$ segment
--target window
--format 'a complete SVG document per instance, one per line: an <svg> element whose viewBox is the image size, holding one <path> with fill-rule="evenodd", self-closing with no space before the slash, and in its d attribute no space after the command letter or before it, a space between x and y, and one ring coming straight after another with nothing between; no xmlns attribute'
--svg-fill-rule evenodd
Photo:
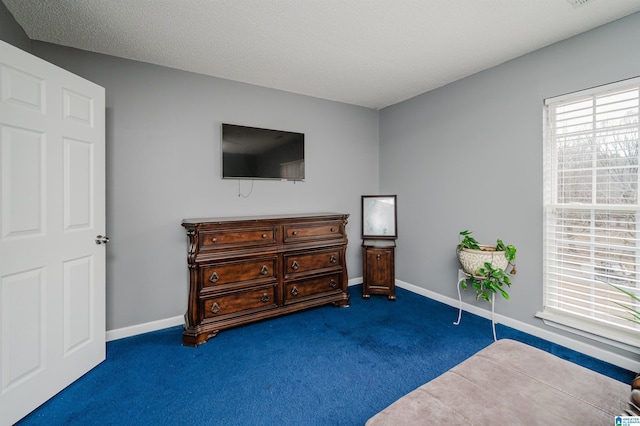
<svg viewBox="0 0 640 426"><path fill-rule="evenodd" d="M544 172L544 309L538 316L546 320L637 347L640 343L640 326L629 320L632 316L625 306L640 310L637 302L610 284L640 296L640 241L639 237L640 209L638 191L640 78L545 100Z"/></svg>
<svg viewBox="0 0 640 426"><path fill-rule="evenodd" d="M304 180L304 160L296 160L289 162L280 164L280 175L282 179L291 180Z"/></svg>

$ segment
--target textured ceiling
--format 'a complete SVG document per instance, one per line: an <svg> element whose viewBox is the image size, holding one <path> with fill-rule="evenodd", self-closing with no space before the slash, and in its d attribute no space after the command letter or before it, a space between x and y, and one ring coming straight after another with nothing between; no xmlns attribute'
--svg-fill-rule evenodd
<svg viewBox="0 0 640 426"><path fill-rule="evenodd" d="M38 40L302 94L378 109L404 100L630 14L640 11L640 0L2 0L31 39Z"/></svg>

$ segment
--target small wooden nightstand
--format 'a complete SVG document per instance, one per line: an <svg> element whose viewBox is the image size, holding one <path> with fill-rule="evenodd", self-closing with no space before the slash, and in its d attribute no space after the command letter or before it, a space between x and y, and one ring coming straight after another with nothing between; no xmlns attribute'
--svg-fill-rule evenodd
<svg viewBox="0 0 640 426"><path fill-rule="evenodd" d="M381 240L365 239L362 243L363 273L363 298L368 299L372 294L377 295L387 295L388 299L392 301L396 299L395 292L395 240Z"/></svg>

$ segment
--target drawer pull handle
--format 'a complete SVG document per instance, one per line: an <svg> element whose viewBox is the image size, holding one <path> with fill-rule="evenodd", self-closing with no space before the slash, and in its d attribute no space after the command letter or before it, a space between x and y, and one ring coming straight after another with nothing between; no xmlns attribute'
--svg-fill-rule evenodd
<svg viewBox="0 0 640 426"><path fill-rule="evenodd" d="M267 238L267 234L265 233L263 233L262 236L263 239L266 239Z"/></svg>
<svg viewBox="0 0 640 426"><path fill-rule="evenodd" d="M331 288L334 288L334 290L337 286L337 282L333 279L331 279L329 284Z"/></svg>
<svg viewBox="0 0 640 426"><path fill-rule="evenodd" d="M293 231L292 234L293 236L297 236L298 235L298 231Z"/></svg>
<svg viewBox="0 0 640 426"><path fill-rule="evenodd" d="M217 238L216 237L212 237L211 239L211 243L214 244L217 242Z"/></svg>
<svg viewBox="0 0 640 426"><path fill-rule="evenodd" d="M297 261L293 261L292 266L291 264L291 268L295 271L296 270L298 270L299 266L298 262Z"/></svg>
<svg viewBox="0 0 640 426"><path fill-rule="evenodd" d="M264 304L265 303L269 302L270 298L271 297L267 294L269 293L264 293L261 298L261 300Z"/></svg>
<svg viewBox="0 0 640 426"><path fill-rule="evenodd" d="M331 228L330 229L331 232L335 232L337 230L333 227Z"/></svg>
<svg viewBox="0 0 640 426"><path fill-rule="evenodd" d="M294 296L297 296L299 294L299 290L294 286L291 291L290 293Z"/></svg>
<svg viewBox="0 0 640 426"><path fill-rule="evenodd" d="M215 302L212 306L210 310L213 314L215 314L219 313L221 309L217 302Z"/></svg>
<svg viewBox="0 0 640 426"><path fill-rule="evenodd" d="M376 257L377 260L380 260L381 259L381 255L379 254L377 254Z"/></svg>
<svg viewBox="0 0 640 426"><path fill-rule="evenodd" d="M263 265L260 272L261 275L268 275L269 271L267 266L265 265Z"/></svg>
<svg viewBox="0 0 640 426"><path fill-rule="evenodd" d="M330 258L330 263L332 263L332 264L337 262L337 257L336 259L335 255L331 255Z"/></svg>
<svg viewBox="0 0 640 426"><path fill-rule="evenodd" d="M217 273L217 272L214 271L210 277L209 280L211 283L216 283L220 279Z"/></svg>

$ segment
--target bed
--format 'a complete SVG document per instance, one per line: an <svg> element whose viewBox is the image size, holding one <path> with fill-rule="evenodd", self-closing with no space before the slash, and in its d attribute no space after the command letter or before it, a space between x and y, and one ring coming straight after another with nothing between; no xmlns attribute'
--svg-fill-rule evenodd
<svg viewBox="0 0 640 426"><path fill-rule="evenodd" d="M632 414L633 406L629 404L631 392L630 384L623 383L525 344L507 339L495 342L445 373L404 396L368 420L366 426L393 425L542 425L614 425L615 416Z"/></svg>

